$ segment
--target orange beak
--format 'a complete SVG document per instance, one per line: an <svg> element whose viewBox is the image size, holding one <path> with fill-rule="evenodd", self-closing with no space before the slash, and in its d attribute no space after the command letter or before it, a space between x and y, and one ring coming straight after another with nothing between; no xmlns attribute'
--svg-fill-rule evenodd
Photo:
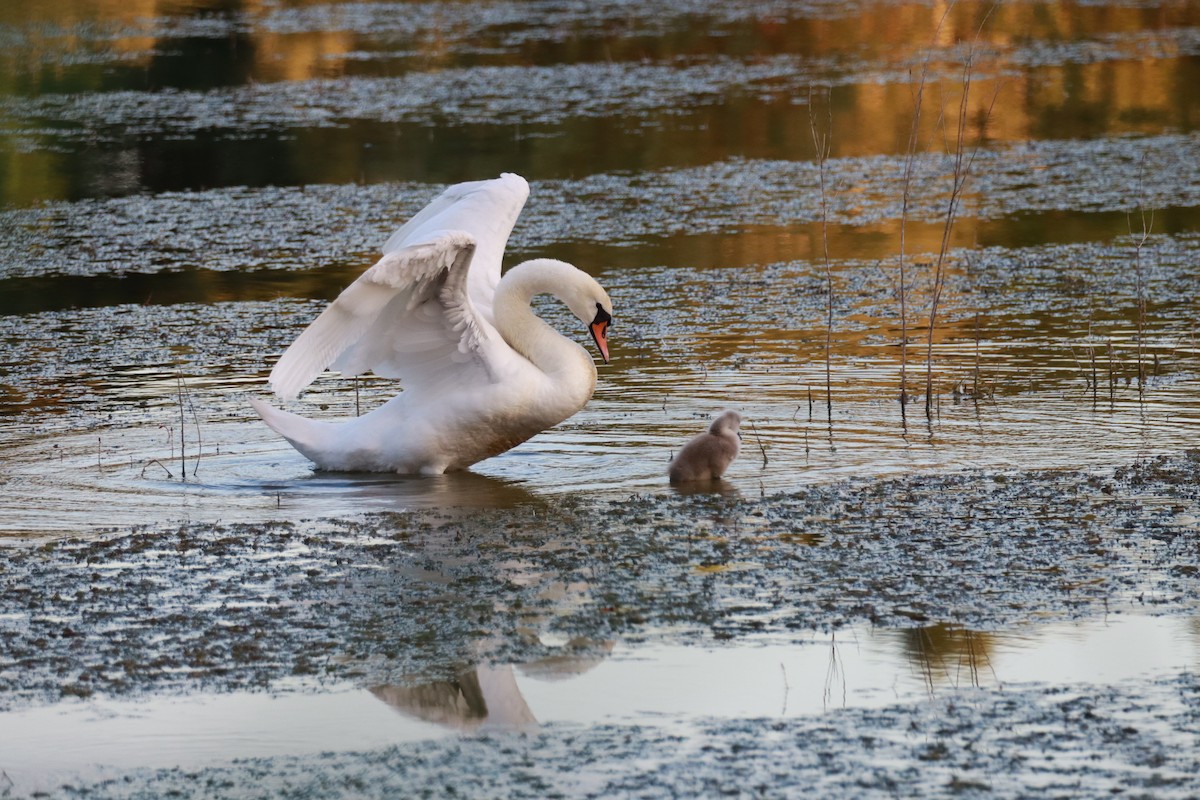
<svg viewBox="0 0 1200 800"><path fill-rule="evenodd" d="M609 353L607 339L607 332L612 320L611 315L597 302L597 313L589 327L593 339L605 363L609 363Z"/></svg>
<svg viewBox="0 0 1200 800"><path fill-rule="evenodd" d="M590 326L590 331L605 364L609 362L609 353L607 339L607 329L610 323L608 320L593 322Z"/></svg>

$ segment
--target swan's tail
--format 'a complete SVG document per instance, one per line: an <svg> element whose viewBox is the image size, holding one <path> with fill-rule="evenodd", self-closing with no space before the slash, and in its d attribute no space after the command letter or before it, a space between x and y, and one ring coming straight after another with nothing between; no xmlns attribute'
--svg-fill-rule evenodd
<svg viewBox="0 0 1200 800"><path fill-rule="evenodd" d="M337 426L330 423L314 420L279 409L261 400L250 398L250 403L268 426L288 441L293 447L321 467L326 467L324 455L328 450L329 438L333 433L332 429Z"/></svg>

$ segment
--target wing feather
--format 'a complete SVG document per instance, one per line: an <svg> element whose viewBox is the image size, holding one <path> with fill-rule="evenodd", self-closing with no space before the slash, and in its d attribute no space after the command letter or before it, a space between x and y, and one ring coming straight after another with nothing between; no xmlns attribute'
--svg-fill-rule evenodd
<svg viewBox="0 0 1200 800"><path fill-rule="evenodd" d="M346 374L359 374L396 358L396 353L434 352L449 344L466 354L478 348L486 323L478 319L465 289L476 244L473 236L462 231L434 231L387 253L335 299L284 353L270 374L270 385L281 398L292 399L330 366ZM438 308L423 308L432 301L445 309L446 319L441 321Z"/></svg>

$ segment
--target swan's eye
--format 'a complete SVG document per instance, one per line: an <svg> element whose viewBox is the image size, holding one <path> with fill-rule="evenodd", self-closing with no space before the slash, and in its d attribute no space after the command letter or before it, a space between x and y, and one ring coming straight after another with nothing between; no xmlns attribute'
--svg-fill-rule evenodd
<svg viewBox="0 0 1200 800"><path fill-rule="evenodd" d="M597 301L596 305L597 313L591 325L598 325L603 324L609 327L612 323L612 317Z"/></svg>

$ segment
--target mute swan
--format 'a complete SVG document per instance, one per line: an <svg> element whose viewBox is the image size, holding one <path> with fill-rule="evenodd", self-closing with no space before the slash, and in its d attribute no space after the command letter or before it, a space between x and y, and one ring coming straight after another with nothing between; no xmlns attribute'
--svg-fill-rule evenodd
<svg viewBox="0 0 1200 800"><path fill-rule="evenodd" d="M507 240L528 195L528 184L521 176L505 173L498 179L458 184L447 189L387 239L381 259L341 293L283 354L269 376L270 385L282 399L292 399L328 367L349 376L370 372L402 381L402 393L365 415L340 422L315 421L250 399L262 419L321 469L432 475L463 468L509 449L578 412L592 396L598 374L592 358L583 347L558 333L531 311L530 300L537 294L552 293L586 324L604 362L608 361L607 333L613 309L606 291L590 276L563 261L536 258L513 267L501 278L501 260Z"/></svg>
<svg viewBox="0 0 1200 800"><path fill-rule="evenodd" d="M720 478L738 454L740 449L740 413L729 409L719 415L712 423L708 431L696 436L686 443L670 464L668 474L671 483L711 480Z"/></svg>

